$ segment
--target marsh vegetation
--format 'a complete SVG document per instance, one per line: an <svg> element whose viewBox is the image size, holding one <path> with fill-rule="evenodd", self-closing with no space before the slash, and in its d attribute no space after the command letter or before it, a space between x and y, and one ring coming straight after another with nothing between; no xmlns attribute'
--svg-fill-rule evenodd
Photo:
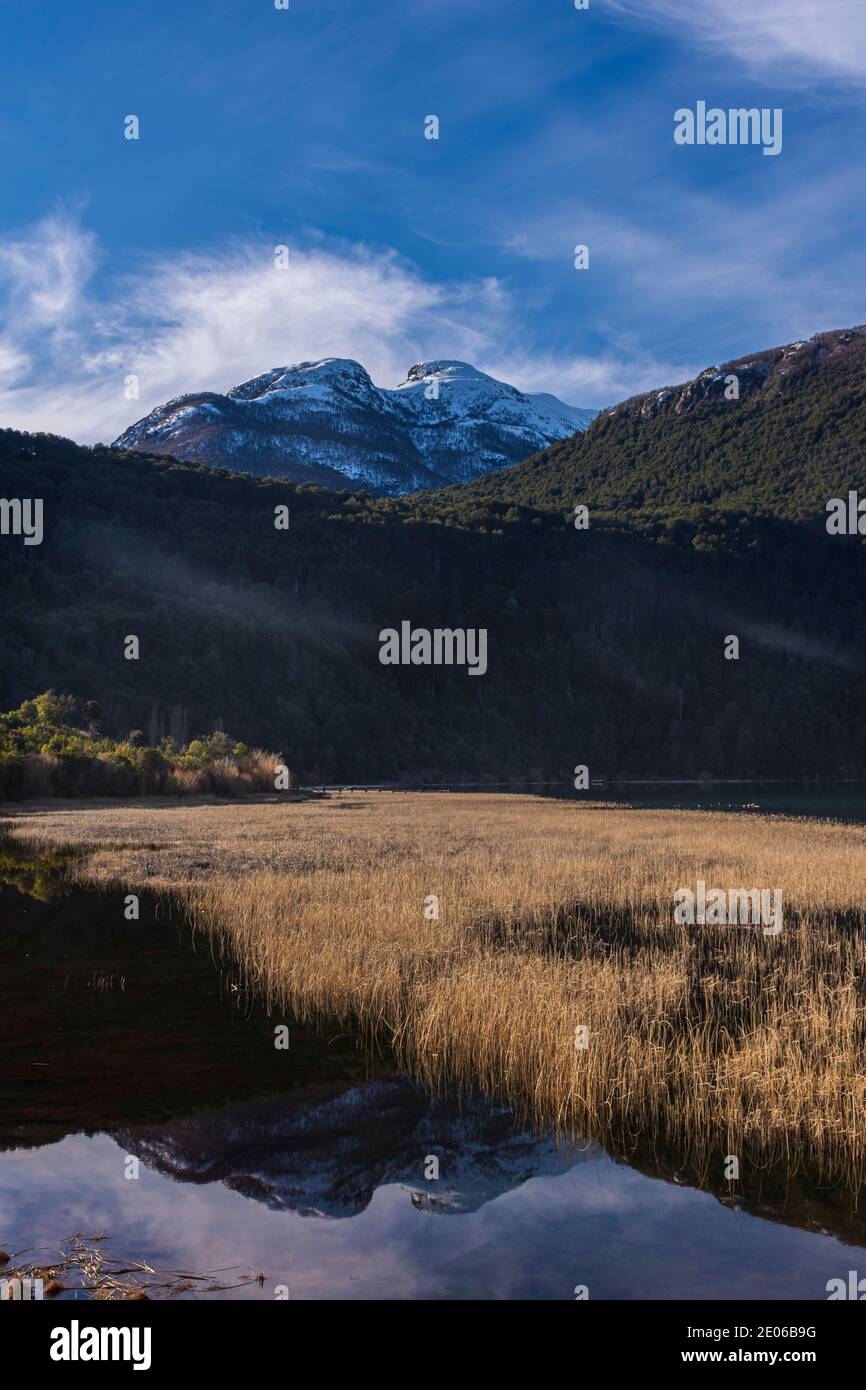
<svg viewBox="0 0 866 1390"><path fill-rule="evenodd" d="M708 1175L729 1153L750 1165L778 1166L858 1189L863 1180L866 1101L866 895L866 828L827 821L625 808L507 796L349 795L322 802L63 807L16 819L15 834L35 844L88 847L76 871L91 881L172 892L200 928L231 952L246 983L272 1005L310 1023L323 1016L386 1038L402 1063L430 1087L474 1086L508 1101L527 1121L620 1148L672 1145ZM785 929L773 938L750 926L674 924L674 893L701 879L724 886L782 885ZM586 1046L576 1046L577 1029L586 1029Z"/></svg>

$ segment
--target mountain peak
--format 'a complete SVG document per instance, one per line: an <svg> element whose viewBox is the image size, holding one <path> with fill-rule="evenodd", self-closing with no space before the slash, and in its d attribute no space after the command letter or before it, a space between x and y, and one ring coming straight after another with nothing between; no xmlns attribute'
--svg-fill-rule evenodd
<svg viewBox="0 0 866 1390"><path fill-rule="evenodd" d="M154 410L119 436L117 446L260 475L275 475L341 489L351 484L383 493L396 494L466 481L519 462L552 443L586 428L597 412L566 405L551 394L528 395L456 358L417 362L394 390L377 387L364 367L353 359L330 357L273 368L230 389L225 395L206 391L179 397Z"/></svg>
<svg viewBox="0 0 866 1390"><path fill-rule="evenodd" d="M828 331L706 367L689 381L645 392L602 412L586 433L552 445L506 479L487 478L479 489L486 498L500 496L530 506L559 508L565 499L577 498L604 512L680 515L694 508L712 508L751 517L766 512L799 522L823 516L829 498L844 496L856 482L856 469L866 425L866 327Z"/></svg>
<svg viewBox="0 0 866 1390"><path fill-rule="evenodd" d="M306 361L272 369L268 372L240 384L227 392L227 398L235 400L254 400L277 391L293 390L319 384L339 384L345 386L372 387L372 381L363 366L353 359L327 358L313 361Z"/></svg>
<svg viewBox="0 0 866 1390"><path fill-rule="evenodd" d="M662 414L684 415L705 407L723 407L732 399L749 399L771 396L796 379L818 368L822 370L845 363L854 356L858 361L866 355L866 326L855 326L847 329L819 332L807 340L801 339L770 349L766 349L702 369L692 380L635 395L600 412L599 424L612 417L631 417L643 422ZM729 387L735 378L737 396L731 397Z"/></svg>
<svg viewBox="0 0 866 1390"><path fill-rule="evenodd" d="M406 385L419 381L445 376L453 378L460 377L492 381L496 380L468 363L454 359L436 359L418 363L412 366L407 373L406 381L400 385Z"/></svg>

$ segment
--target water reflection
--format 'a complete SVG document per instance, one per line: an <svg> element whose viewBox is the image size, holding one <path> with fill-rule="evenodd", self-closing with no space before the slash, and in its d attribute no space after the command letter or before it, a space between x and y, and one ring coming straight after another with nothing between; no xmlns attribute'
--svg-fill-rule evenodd
<svg viewBox="0 0 866 1390"><path fill-rule="evenodd" d="M164 901L142 895L140 921L126 920L123 894L84 892L61 881L66 863L30 861L7 845L0 862L0 1043L5 1061L0 1077L0 1245L14 1249L58 1239L74 1230L105 1231L129 1254L171 1267L263 1269L268 1279L243 1291L244 1297L273 1298L275 1284L287 1283L294 1297L570 1298L575 1284L588 1283L592 1297L824 1297L825 1282L866 1261L866 1232L847 1195L766 1173L733 1201L722 1183L711 1193L677 1156L636 1148L625 1156L570 1150L516 1125L509 1110L476 1094L431 1099L383 1053L366 1053L339 1027L317 1031L268 1013L240 989L230 962L218 961ZM274 1028L289 1024L289 1050L274 1048ZM127 1179L129 1155L139 1159L139 1178Z"/></svg>

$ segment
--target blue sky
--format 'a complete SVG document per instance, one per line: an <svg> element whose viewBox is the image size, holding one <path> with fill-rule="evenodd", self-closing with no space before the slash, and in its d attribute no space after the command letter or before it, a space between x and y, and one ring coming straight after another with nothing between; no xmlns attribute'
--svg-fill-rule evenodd
<svg viewBox="0 0 866 1390"><path fill-rule="evenodd" d="M0 34L0 424L107 440L161 400L191 389L223 389L275 365L322 356L356 356L381 385L394 386L420 358L461 357L528 390L551 390L573 404L602 406L637 391L678 381L715 362L826 329L866 321L863 230L866 199L860 152L866 142L866 7L858 0L590 0L589 11L575 11L573 0L297 0L281 12L268 0L148 0L147 5L96 0L45 9L29 0L4 0ZM682 147L673 143L674 111L702 99L711 105L783 108L783 153L770 159L755 147ZM273 249L283 243L293 250L288 272L275 270ZM590 271L573 269L575 244L590 246ZM140 140L122 138L128 114L140 117ZM440 140L424 140L424 119L439 116ZM140 400L124 398L129 373L139 376Z"/></svg>

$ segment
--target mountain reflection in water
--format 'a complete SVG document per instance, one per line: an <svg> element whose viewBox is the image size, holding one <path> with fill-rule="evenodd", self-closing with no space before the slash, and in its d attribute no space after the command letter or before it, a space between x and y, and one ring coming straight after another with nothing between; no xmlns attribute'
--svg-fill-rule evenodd
<svg viewBox="0 0 866 1390"><path fill-rule="evenodd" d="M431 1098L383 1052L365 1051L337 1025L316 1030L268 1011L242 987L238 974L163 901L142 895L140 921L125 920L122 893L85 892L67 883L63 856L32 860L8 843L0 849L0 1027L0 1246L12 1250L56 1240L76 1229L105 1230L130 1255L178 1267L221 1268L242 1265L267 1271L265 1284L246 1287L242 1297L272 1297L280 1279L299 1297L571 1298L575 1284L588 1283L591 1298L824 1298L826 1281L866 1262L866 1226L843 1193L766 1172L733 1198L722 1181L710 1193L678 1156L640 1148L611 1158L598 1148L571 1149L517 1124L508 1108L476 1093ZM274 1047L275 1026L289 1026L289 1050ZM140 1160L138 1181L125 1178L130 1155Z"/></svg>

